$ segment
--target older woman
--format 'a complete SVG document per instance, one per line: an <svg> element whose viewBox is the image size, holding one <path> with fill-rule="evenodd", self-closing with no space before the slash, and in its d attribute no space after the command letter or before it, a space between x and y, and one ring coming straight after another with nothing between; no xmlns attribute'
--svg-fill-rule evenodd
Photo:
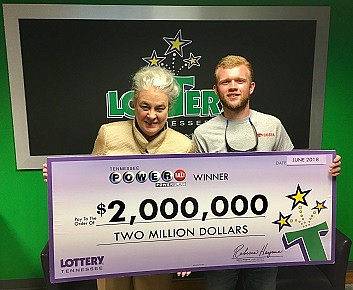
<svg viewBox="0 0 353 290"><path fill-rule="evenodd" d="M179 87L174 78L172 73L165 69L160 67L143 67L133 76L133 85L134 95L132 100L132 104L135 109L135 118L132 120L108 123L101 126L94 144L92 155L150 154L167 153L191 153L195 151L194 144L188 137L168 127L167 120L169 111L179 93ZM172 274L163 274L159 275L146 275L131 277L125 277L101 279L97 281L99 290L169 290L171 284ZM47 181L47 167L44 163L43 168L44 181ZM178 275L183 276L187 276L191 272L179 272Z"/></svg>
<svg viewBox="0 0 353 290"><path fill-rule="evenodd" d="M194 146L191 140L182 134L168 127L167 122L168 112L173 104L176 97L179 93L179 87L170 72L163 68L157 67L145 67L139 70L133 77L133 85L134 95L132 102L135 109L135 118L132 120L109 123L101 126L94 147L92 155L117 155L121 154L156 153L183 153L194 152Z"/></svg>
<svg viewBox="0 0 353 290"><path fill-rule="evenodd" d="M135 109L135 118L132 120L109 123L101 126L94 145L92 155L115 155L126 154L185 153L194 152L194 145L192 141L182 134L168 127L167 122L168 112L173 104L176 97L179 93L179 88L171 73L165 69L160 67L144 67L137 72L133 78L133 85L134 95L132 102ZM155 275L128 277L110 278L98 280L98 290L169 290L171 284L172 274Z"/></svg>

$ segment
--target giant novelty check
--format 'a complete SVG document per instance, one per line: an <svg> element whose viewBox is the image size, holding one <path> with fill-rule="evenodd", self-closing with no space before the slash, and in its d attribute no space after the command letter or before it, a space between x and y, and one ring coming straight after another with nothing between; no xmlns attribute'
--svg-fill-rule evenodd
<svg viewBox="0 0 353 290"><path fill-rule="evenodd" d="M49 187L50 249L51 281L58 282L116 276L136 275L187 270L196 271L200 270L284 265L334 263L335 201L335 179L328 174L329 166L335 155L335 151L294 151L287 152L225 153L203 154L144 155L90 157L48 158Z"/></svg>

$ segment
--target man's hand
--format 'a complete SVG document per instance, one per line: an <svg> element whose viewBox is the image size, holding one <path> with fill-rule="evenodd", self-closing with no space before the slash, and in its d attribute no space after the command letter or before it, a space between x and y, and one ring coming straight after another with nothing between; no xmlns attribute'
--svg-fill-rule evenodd
<svg viewBox="0 0 353 290"><path fill-rule="evenodd" d="M334 162L328 167L330 167L329 172L331 176L338 176L340 174L341 166L340 168L341 162L341 157L340 155L336 155L335 159L334 157Z"/></svg>

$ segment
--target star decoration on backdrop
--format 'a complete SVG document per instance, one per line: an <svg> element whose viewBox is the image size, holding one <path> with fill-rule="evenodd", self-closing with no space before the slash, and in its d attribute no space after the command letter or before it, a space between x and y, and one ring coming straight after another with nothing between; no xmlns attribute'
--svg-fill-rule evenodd
<svg viewBox="0 0 353 290"><path fill-rule="evenodd" d="M302 205L308 206L306 199L305 200L306 195L307 195L310 193L311 189L304 191L303 192L299 184L297 186L296 192L292 194L285 196L293 200L292 210L299 204L304 204Z"/></svg>
<svg viewBox="0 0 353 290"><path fill-rule="evenodd" d="M150 57L146 57L142 58L147 64L148 62L148 66L157 66L161 63L167 58L165 57L160 57L157 55L156 50L153 50L153 51Z"/></svg>
<svg viewBox="0 0 353 290"><path fill-rule="evenodd" d="M176 52L179 56L183 57L183 47L193 42L191 41L193 40L187 40L182 38L181 29L177 32L177 33L174 38L164 37L163 38L168 44L169 46L165 53L165 55L167 55L173 52Z"/></svg>
<svg viewBox="0 0 353 290"><path fill-rule="evenodd" d="M321 210L326 209L328 208L325 206L326 199L325 201L321 202L316 201L316 206L311 209L316 209L318 210L318 214L320 214Z"/></svg>
<svg viewBox="0 0 353 290"><path fill-rule="evenodd" d="M199 61L201 57L202 56L194 56L192 52L190 52L189 58L183 60L183 62L187 63L188 64L188 68L189 70L192 66L196 66L200 67L200 65Z"/></svg>
<svg viewBox="0 0 353 290"><path fill-rule="evenodd" d="M279 232L281 231L284 226L291 227L290 222L289 224L288 220L291 216L291 214L290 214L286 216L284 216L280 211L279 215L279 219L272 222L273 224L277 224L279 227Z"/></svg>

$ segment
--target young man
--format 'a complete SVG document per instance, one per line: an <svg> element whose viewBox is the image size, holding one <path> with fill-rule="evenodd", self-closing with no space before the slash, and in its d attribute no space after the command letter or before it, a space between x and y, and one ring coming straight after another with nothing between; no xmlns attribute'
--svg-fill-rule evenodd
<svg viewBox="0 0 353 290"><path fill-rule="evenodd" d="M240 151L244 152L253 151L291 151L294 147L285 129L278 118L273 116L255 111L250 109L249 99L255 88L255 83L253 80L253 72L251 64L244 58L240 56L230 55L221 59L215 69L215 84L213 88L223 106L223 113L196 128L193 137L196 147L197 152L225 152ZM277 268L248 268L250 269L212 271L206 272L206 290L234 290L237 282L239 274L241 270L244 278L244 283L247 290L276 290L276 280ZM338 176L340 169L340 156L337 156L333 164L330 165L329 171L332 176Z"/></svg>

